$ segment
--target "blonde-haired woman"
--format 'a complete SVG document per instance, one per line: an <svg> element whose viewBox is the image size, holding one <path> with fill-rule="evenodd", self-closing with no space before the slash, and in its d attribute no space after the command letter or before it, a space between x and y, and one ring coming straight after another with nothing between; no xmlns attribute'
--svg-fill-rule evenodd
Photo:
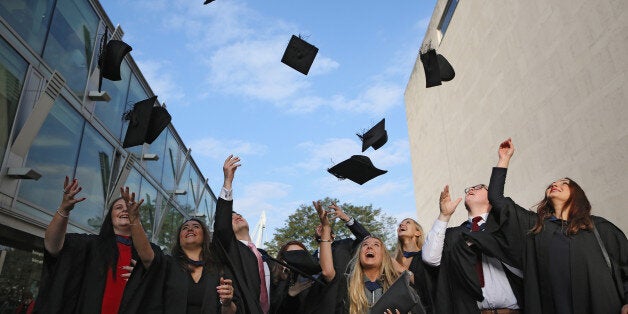
<svg viewBox="0 0 628 314"><path fill-rule="evenodd" d="M368 313L370 308L374 305L395 281L399 277L399 273L395 268L392 257L388 253L382 240L376 237L370 236L363 240L352 261L352 269L348 281L349 314L361 314ZM398 309L388 309L387 313L399 313Z"/></svg>
<svg viewBox="0 0 628 314"><path fill-rule="evenodd" d="M425 264L422 259L421 252L425 238L422 226L418 222L411 218L405 218L399 225L397 231L398 241L394 256L396 261L404 270L408 270L414 274L414 281L413 286L420 298L425 311L428 314L433 313L433 296L431 293L434 291L433 284L437 275L437 268Z"/></svg>

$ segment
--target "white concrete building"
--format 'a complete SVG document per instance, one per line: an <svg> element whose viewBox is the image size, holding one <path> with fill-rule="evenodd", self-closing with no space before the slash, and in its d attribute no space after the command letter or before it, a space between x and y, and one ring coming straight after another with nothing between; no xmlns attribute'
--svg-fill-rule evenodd
<svg viewBox="0 0 628 314"><path fill-rule="evenodd" d="M542 199L545 187L555 179L568 176L581 185L592 204L594 214L605 217L627 233L628 166L628 0L493 1L479 0L438 0L422 45L430 46L449 60L456 72L456 78L439 86L426 88L423 66L418 56L405 92L405 99L413 168L416 204L419 220L428 231L438 214L438 195L445 184L450 184L453 197L464 197L463 188L480 183L488 183L492 167L496 165L498 143L511 136L517 149L510 164L505 193L523 206L530 208ZM466 219L466 211L461 203L450 224L455 225Z"/></svg>

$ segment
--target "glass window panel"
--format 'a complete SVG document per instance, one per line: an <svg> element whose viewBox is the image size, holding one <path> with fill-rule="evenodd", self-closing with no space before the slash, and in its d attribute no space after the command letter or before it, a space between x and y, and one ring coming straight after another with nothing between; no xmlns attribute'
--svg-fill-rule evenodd
<svg viewBox="0 0 628 314"><path fill-rule="evenodd" d="M102 90L107 92L112 99L108 102L96 102L95 109L95 115L109 130L117 138L122 138L122 116L126 107L126 100L130 77L130 69L127 63L123 60L120 71L122 79L119 81L111 81L103 78Z"/></svg>
<svg viewBox="0 0 628 314"><path fill-rule="evenodd" d="M185 213L189 215L194 215L194 207L192 191L190 183L190 164L188 163L185 168L179 184L178 189L184 190L187 192L183 195L177 195L177 202L180 206L180 209Z"/></svg>
<svg viewBox="0 0 628 314"><path fill-rule="evenodd" d="M181 165L182 161L184 157L184 152L180 148L178 143L170 131L166 129L168 133L166 144L166 148L164 154L164 166L162 178L162 183L163 187L167 190L172 190L176 188L175 183L175 178L176 172Z"/></svg>
<svg viewBox="0 0 628 314"><path fill-rule="evenodd" d="M105 203L107 191L109 184L113 159L113 146L106 141L93 127L86 125L79 154L76 175L82 188L80 196L87 197L85 201L78 203L72 213L72 220L77 223L91 227L95 230L99 230L102 220L103 213L107 207Z"/></svg>
<svg viewBox="0 0 628 314"><path fill-rule="evenodd" d="M449 0L449 1L446 7L442 18L440 22L440 26L437 28L440 30L442 37L445 34L452 18L454 12L457 6L459 0Z"/></svg>
<svg viewBox="0 0 628 314"><path fill-rule="evenodd" d="M204 194L202 199L199 205L198 211L199 215L204 215L205 221L210 229L213 230L213 221L215 210L216 205L216 201L207 190Z"/></svg>
<svg viewBox="0 0 628 314"><path fill-rule="evenodd" d="M161 183L162 175L164 166L165 154L165 148L166 140L168 132L164 131L157 138L148 148L145 153L158 154L159 159L155 161L145 160L145 166L150 174L157 182Z"/></svg>
<svg viewBox="0 0 628 314"><path fill-rule="evenodd" d="M0 14L9 24L28 44L36 53L41 54L47 30L50 23L52 8L54 0L6 0L0 2Z"/></svg>
<svg viewBox="0 0 628 314"><path fill-rule="evenodd" d="M168 209L165 211L160 232L158 238L158 244L166 249L169 253L171 249L176 240L178 235L176 233L179 226L183 223L184 219L183 215L175 209L168 205Z"/></svg>
<svg viewBox="0 0 628 314"><path fill-rule="evenodd" d="M26 61L22 58L9 46L7 42L0 38L0 158L3 156L7 146L9 136L15 116L28 65Z"/></svg>
<svg viewBox="0 0 628 314"><path fill-rule="evenodd" d="M89 65L91 64L99 19L91 6L89 1L79 0L58 0L53 16L50 29L50 33L46 42L43 56L52 68L57 69L63 76L66 81L67 86L82 100L89 71Z"/></svg>
<svg viewBox="0 0 628 314"><path fill-rule="evenodd" d="M85 120L60 96L54 104L31 147L24 166L36 169L43 176L38 180L21 180L19 196L25 200L53 212L61 201L63 185L65 176L72 178L78 151L81 131ZM83 178L82 180L91 180L88 178Z"/></svg>
<svg viewBox="0 0 628 314"><path fill-rule="evenodd" d="M154 224L155 215L157 206L156 205L157 192L156 188L149 183L146 179L142 179L141 190L137 199L144 199L144 203L140 206L140 218L143 227L149 239L152 237L152 231Z"/></svg>
<svg viewBox="0 0 628 314"><path fill-rule="evenodd" d="M14 312L18 305L23 292L28 291L33 294L33 300L37 297L43 261L43 251L34 249L17 248L7 245L1 241L0 248L0 261L3 261L0 273L0 300L2 300L2 304L0 304L0 313L18 313Z"/></svg>

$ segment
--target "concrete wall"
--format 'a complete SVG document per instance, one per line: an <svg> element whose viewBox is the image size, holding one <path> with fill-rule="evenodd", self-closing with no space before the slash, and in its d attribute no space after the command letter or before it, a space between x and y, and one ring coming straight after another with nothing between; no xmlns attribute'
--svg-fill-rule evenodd
<svg viewBox="0 0 628 314"><path fill-rule="evenodd" d="M447 1L439 0L423 43L429 43L453 65L457 77L441 86L427 89L422 65L418 57L406 89L405 98L418 217L423 226L429 229L438 214L438 195L445 184L450 184L453 197L463 197L463 188L479 183L488 183L492 166L496 165L498 143L511 136L517 149L510 164L505 193L523 206L529 208L542 199L545 187L557 178L569 176L582 186L593 206L593 213L609 219L624 231L628 231L626 204L628 200L628 49L628 0L489 1L485 0L460 0L443 40L436 29ZM452 221L454 225L466 219L466 211L461 203Z"/></svg>

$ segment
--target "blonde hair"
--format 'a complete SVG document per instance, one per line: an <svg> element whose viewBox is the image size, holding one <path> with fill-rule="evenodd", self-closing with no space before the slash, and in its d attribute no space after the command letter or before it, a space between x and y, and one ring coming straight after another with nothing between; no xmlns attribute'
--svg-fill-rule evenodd
<svg viewBox="0 0 628 314"><path fill-rule="evenodd" d="M368 302L364 290L364 272L360 260L362 249L361 245L354 255L350 263L351 271L348 278L348 295L350 307L348 312L351 314L360 314L367 313L369 309ZM377 237L369 236L362 241L371 238L377 239L382 245L383 255L382 264L380 267L380 271L383 291L385 292L399 276L397 272L394 268L392 258L386 250L385 245L381 239Z"/></svg>
<svg viewBox="0 0 628 314"><path fill-rule="evenodd" d="M415 227L421 234L420 236L414 238L416 244L419 249L422 249L423 243L424 245L425 235L422 227L418 222L411 218L406 218L401 221L403 221L408 219L412 221ZM401 264L403 264L403 244L400 238L398 237L397 245L395 250L394 257L395 255L395 260Z"/></svg>

